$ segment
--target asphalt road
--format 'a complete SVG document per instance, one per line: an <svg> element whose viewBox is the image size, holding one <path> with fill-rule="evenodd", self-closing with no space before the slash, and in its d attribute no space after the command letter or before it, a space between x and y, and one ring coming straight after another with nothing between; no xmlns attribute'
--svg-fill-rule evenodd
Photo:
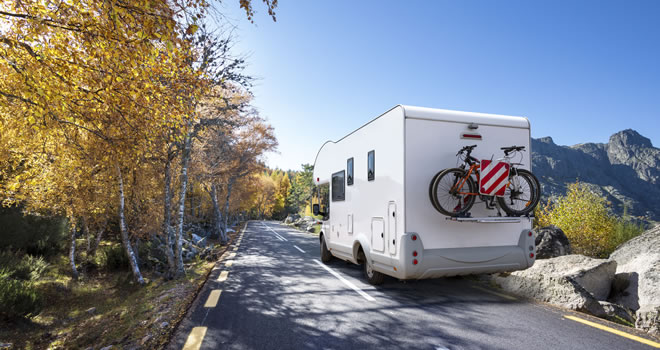
<svg viewBox="0 0 660 350"><path fill-rule="evenodd" d="M170 345L171 349L253 349L550 349L648 349L652 346L566 318L571 316L597 323L626 333L651 339L639 332L585 315L510 296L470 278L451 278L406 282L388 278L383 285L375 287L364 282L361 267L336 260L325 266L320 262L318 237L297 231L274 222L250 221L233 256L228 256L218 264L188 316L182 323Z"/></svg>

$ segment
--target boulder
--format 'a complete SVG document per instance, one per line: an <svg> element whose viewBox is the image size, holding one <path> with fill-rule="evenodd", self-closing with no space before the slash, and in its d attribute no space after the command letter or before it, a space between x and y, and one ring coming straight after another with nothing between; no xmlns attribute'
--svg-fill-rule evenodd
<svg viewBox="0 0 660 350"><path fill-rule="evenodd" d="M571 254L571 250L569 240L563 231L559 228L553 225L545 227L536 230L536 236L535 240L536 248L536 253L537 259L546 259Z"/></svg>
<svg viewBox="0 0 660 350"><path fill-rule="evenodd" d="M606 314L606 318L616 322L623 320L631 324L635 323L634 313L629 309L620 305L612 303L605 301L599 301L599 302Z"/></svg>
<svg viewBox="0 0 660 350"><path fill-rule="evenodd" d="M616 262L603 259L594 259L579 255L567 255L538 261L531 268L521 271L517 271L507 275L502 274L493 276L492 280L506 291L559 306L592 314L601 317L607 316L599 300L605 300L609 294L611 285L616 269Z"/></svg>
<svg viewBox="0 0 660 350"><path fill-rule="evenodd" d="M611 254L610 260L617 262L617 275L611 300L635 311L637 316L636 327L658 334L660 326L659 322L660 316L660 226L657 226L632 239L621 246Z"/></svg>
<svg viewBox="0 0 660 350"><path fill-rule="evenodd" d="M307 232L313 233L315 230L315 225L309 225L306 229Z"/></svg>
<svg viewBox="0 0 660 350"><path fill-rule="evenodd" d="M192 236L192 241L195 245L204 247L205 245L206 247L206 237L201 237L193 233Z"/></svg>

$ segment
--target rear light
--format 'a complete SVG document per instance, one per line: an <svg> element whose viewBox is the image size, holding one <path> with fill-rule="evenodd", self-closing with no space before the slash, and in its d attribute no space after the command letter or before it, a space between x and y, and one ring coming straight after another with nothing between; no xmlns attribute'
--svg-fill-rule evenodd
<svg viewBox="0 0 660 350"><path fill-rule="evenodd" d="M415 257L418 255L417 251L413 251L412 255Z"/></svg>
<svg viewBox="0 0 660 350"><path fill-rule="evenodd" d="M534 253L531 253L529 254L530 258L534 258Z"/></svg>
<svg viewBox="0 0 660 350"><path fill-rule="evenodd" d="M411 238L413 241L417 240L417 235L413 234L412 236L411 234Z"/></svg>
<svg viewBox="0 0 660 350"><path fill-rule="evenodd" d="M481 140L482 138L482 136L480 134L476 133L463 133L462 135L461 133L461 138L464 139L470 139Z"/></svg>
<svg viewBox="0 0 660 350"><path fill-rule="evenodd" d="M533 236L532 235L532 231L529 231L528 234L529 237Z"/></svg>
<svg viewBox="0 0 660 350"><path fill-rule="evenodd" d="M418 264L418 260L416 259L414 259L413 262L414 265L417 265Z"/></svg>

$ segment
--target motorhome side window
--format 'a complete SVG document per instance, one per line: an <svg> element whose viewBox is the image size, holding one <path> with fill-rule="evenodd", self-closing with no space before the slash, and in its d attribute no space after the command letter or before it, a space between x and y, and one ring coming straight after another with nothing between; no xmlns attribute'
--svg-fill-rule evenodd
<svg viewBox="0 0 660 350"><path fill-rule="evenodd" d="M347 185L349 186L353 185L354 182L353 177L353 159L352 157L347 160Z"/></svg>
<svg viewBox="0 0 660 350"><path fill-rule="evenodd" d="M375 150L371 150L373 151L368 152L368 181L373 181L375 177Z"/></svg>
<svg viewBox="0 0 660 350"><path fill-rule="evenodd" d="M332 197L332 201L345 201L345 171L341 171L333 174L331 184L332 182L332 191L331 195Z"/></svg>

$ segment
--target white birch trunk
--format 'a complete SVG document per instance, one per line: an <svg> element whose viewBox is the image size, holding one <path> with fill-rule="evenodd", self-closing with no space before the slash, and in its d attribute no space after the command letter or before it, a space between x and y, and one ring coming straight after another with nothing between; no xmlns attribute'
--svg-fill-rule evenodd
<svg viewBox="0 0 660 350"><path fill-rule="evenodd" d="M173 233L170 225L171 223L171 203L172 199L171 184L171 159L168 154L167 162L165 168L164 200L163 232L166 239L166 249L165 249L168 265L168 277L174 276L176 272L176 264L173 251L172 252L173 238Z"/></svg>
<svg viewBox="0 0 660 350"><path fill-rule="evenodd" d="M228 222L228 215L230 199L233 185L236 179L236 178L232 177L229 181L227 188L227 193L225 201L224 212L224 220L223 243L227 241L227 237L226 233Z"/></svg>
<svg viewBox="0 0 660 350"><path fill-rule="evenodd" d="M216 184L212 184L211 188L211 192L209 193L211 197L214 209L215 223L216 234L220 237L222 243L226 243L226 236L222 229L222 216L217 198L217 188Z"/></svg>
<svg viewBox="0 0 660 350"><path fill-rule="evenodd" d="M71 227L71 242L69 255L70 263L72 271L72 279L77 280L79 276L79 274L77 270L75 261L76 237L76 226L72 222Z"/></svg>
<svg viewBox="0 0 660 350"><path fill-rule="evenodd" d="M177 228L175 233L176 245L176 262L177 266L176 275L180 276L185 273L182 256L182 245L181 241L183 234L183 228L185 209L185 203L188 178L188 167L191 151L190 151L192 140L192 136L189 132L186 136L184 143L184 149L182 153L182 162L180 178L180 187L181 185L180 196L178 206L178 219Z"/></svg>
<svg viewBox="0 0 660 350"><path fill-rule="evenodd" d="M119 184L119 192L120 202L119 209L120 229L122 244L123 244L133 273L136 280L140 285L144 285L145 282L140 272L136 257L134 252L131 246L129 238L125 221L124 208L125 204L124 189L122 175L121 170L117 164L116 168L117 168Z"/></svg>

